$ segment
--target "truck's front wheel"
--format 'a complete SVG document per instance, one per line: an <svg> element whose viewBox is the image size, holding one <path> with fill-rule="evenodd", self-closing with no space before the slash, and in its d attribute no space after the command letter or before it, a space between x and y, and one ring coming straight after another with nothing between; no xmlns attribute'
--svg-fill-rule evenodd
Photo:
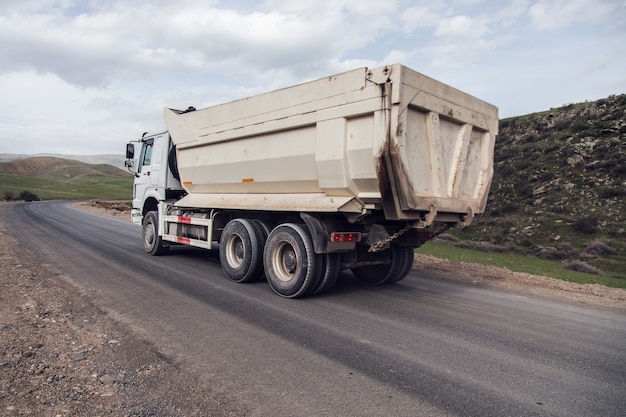
<svg viewBox="0 0 626 417"><path fill-rule="evenodd" d="M265 273L269 284L278 295L288 298L297 298L308 294L316 288L319 282L321 274L320 266L320 256L315 253L311 239L305 227L297 224L282 224L274 229L270 234L266 243L264 254Z"/></svg>
<svg viewBox="0 0 626 417"><path fill-rule="evenodd" d="M144 248L150 255L157 256L165 254L169 251L169 246L164 246L161 236L159 236L158 223L158 216L156 211L150 211L144 216L142 224L142 231Z"/></svg>

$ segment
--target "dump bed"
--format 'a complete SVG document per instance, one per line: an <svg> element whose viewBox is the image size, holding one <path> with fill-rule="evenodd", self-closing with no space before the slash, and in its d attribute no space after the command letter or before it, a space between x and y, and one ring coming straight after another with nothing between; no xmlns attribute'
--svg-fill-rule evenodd
<svg viewBox="0 0 626 417"><path fill-rule="evenodd" d="M364 68L225 104L185 113L169 109L164 109L164 117L177 151L178 168L182 184L189 194L176 204L180 206L314 212L342 212L360 214L380 209L388 220L409 220L426 226L434 220L455 223L469 223L474 215L484 211L493 172L493 152L498 126L498 112L496 107L403 66L397 64L373 69Z"/></svg>

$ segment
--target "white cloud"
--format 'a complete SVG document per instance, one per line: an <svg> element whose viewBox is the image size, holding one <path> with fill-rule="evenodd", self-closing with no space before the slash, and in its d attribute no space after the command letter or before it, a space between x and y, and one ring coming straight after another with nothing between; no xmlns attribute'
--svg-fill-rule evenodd
<svg viewBox="0 0 626 417"><path fill-rule="evenodd" d="M483 19L479 17L477 18L473 18L463 15L457 15L451 17L445 18L440 21L435 31L435 35L452 39L456 41L462 41L467 39L474 40L483 38L489 31Z"/></svg>
<svg viewBox="0 0 626 417"><path fill-rule="evenodd" d="M483 0L391 0L383 2L358 2L351 0L280 0L252 1L156 0L150 2L57 0L2 0L0 8L0 153L19 145L29 149L55 146L88 154L104 148L116 152L128 138L148 129L162 129L161 107L185 108L190 105L200 108L363 66L375 66L399 62L501 106L504 115L535 111L575 100L574 91L590 99L623 92L626 70L623 56L625 4L607 1L513 0L502 2ZM23 140L17 144L12 138L19 136Z"/></svg>
<svg viewBox="0 0 626 417"><path fill-rule="evenodd" d="M400 17L400 20L404 33L409 34L419 30L431 28L436 26L441 17L431 6L412 6L404 10Z"/></svg>
<svg viewBox="0 0 626 417"><path fill-rule="evenodd" d="M613 11L615 7L614 2L609 2L602 0L596 0L592 2L587 0L540 0L530 7L529 12L533 25L542 29L556 29L565 27L577 23L586 23L599 21Z"/></svg>
<svg viewBox="0 0 626 417"><path fill-rule="evenodd" d="M0 19L0 43L8 46L0 51L0 69L4 72L23 69L54 73L67 82L86 87L105 87L119 77L144 77L168 71L221 72L228 68L228 72L245 78L281 67L299 77L305 77L349 50L372 42L380 31L388 28L388 21L381 11L384 6L370 7L350 2L328 2L321 7L318 0L313 7L307 7L306 2L277 2L281 7L276 10L243 12L207 6L204 2L188 2L188 8L171 6L148 7L136 2L119 2L109 9L74 15L65 15L62 9L51 9L42 13L26 14L16 10Z"/></svg>
<svg viewBox="0 0 626 417"><path fill-rule="evenodd" d="M0 89L5 97L10 97L10 99L0 101L0 134L4 142L0 152L12 152L11 146L19 146L19 153L58 152L71 154L73 149L84 148L84 141L93 141L90 145L95 149L105 150L105 147L98 146L97 137L94 130L95 126L106 126L102 122L108 118L108 109L98 109L91 106L91 101L97 98L98 93L90 90L81 89L64 82L53 75L41 75L31 72L6 74L0 78Z"/></svg>

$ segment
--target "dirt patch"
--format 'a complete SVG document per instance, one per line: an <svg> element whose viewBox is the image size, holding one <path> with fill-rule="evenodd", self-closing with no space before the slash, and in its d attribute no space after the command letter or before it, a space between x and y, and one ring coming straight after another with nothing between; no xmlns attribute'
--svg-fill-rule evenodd
<svg viewBox="0 0 626 417"><path fill-rule="evenodd" d="M131 218L130 212L132 207L130 202L122 201L103 201L94 200L84 203L76 203L74 206L82 210L88 211L95 214L112 217L130 222Z"/></svg>

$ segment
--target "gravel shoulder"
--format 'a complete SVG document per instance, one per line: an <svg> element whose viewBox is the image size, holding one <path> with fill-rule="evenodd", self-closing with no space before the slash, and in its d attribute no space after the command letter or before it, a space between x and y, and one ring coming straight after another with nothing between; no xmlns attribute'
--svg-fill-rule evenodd
<svg viewBox="0 0 626 417"><path fill-rule="evenodd" d="M525 273L513 272L503 268L469 263L449 261L426 255L416 255L413 271L422 275L440 279L462 281L472 285L493 287L527 296L542 297L567 302L609 309L626 313L626 289L612 288L597 284L581 284L569 282L553 278Z"/></svg>
<svg viewBox="0 0 626 417"><path fill-rule="evenodd" d="M0 415L5 416L171 416L232 416L229 406L206 394L212 391L181 370L171 361L92 304L68 279L33 257L6 234L0 217L0 396ZM597 285L579 285L545 277L516 273L499 268L447 261L419 254L413 267L417 273L436 278L462 280L471 285L494 286L529 296L540 296L626 312L626 291ZM129 213L109 206L81 205L84 210L129 220Z"/></svg>
<svg viewBox="0 0 626 417"><path fill-rule="evenodd" d="M93 305L68 279L33 257L6 234L0 216L0 380L0 416L35 416L39 417L76 416L88 417L103 416L163 417L176 416L232 416L225 405L207 395L210 390L181 370L170 360Z"/></svg>

